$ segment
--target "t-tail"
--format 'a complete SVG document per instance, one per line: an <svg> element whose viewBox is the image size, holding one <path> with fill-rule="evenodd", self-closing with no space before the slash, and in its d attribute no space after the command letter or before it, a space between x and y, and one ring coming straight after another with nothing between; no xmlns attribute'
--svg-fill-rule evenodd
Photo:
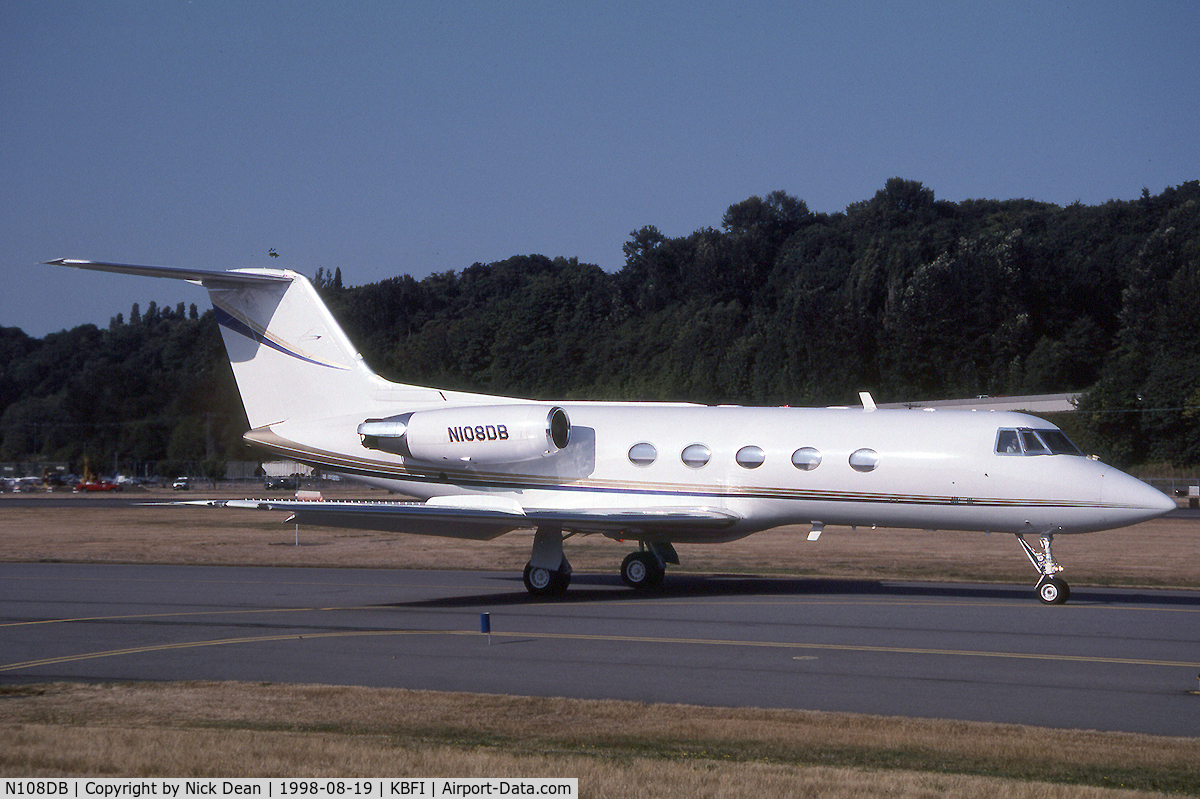
<svg viewBox="0 0 1200 799"><path fill-rule="evenodd" d="M213 271L61 259L47 263L98 271L186 280L208 290L251 429L264 429L280 423L387 412L401 402L406 406L447 403L447 393L429 388L392 383L373 373L353 346L308 279L292 270L260 269ZM471 395L457 395L459 402L473 402Z"/></svg>

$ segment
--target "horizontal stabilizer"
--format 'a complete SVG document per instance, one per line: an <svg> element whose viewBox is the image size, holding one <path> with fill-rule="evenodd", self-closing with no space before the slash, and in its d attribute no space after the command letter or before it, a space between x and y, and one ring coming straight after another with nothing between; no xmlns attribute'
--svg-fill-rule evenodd
<svg viewBox="0 0 1200 799"><path fill-rule="evenodd" d="M89 270L152 277L179 279L195 283L208 288L235 287L241 285L280 283L290 282L291 278L281 272L219 271L157 266L144 266L70 259L56 259L45 264L71 267Z"/></svg>

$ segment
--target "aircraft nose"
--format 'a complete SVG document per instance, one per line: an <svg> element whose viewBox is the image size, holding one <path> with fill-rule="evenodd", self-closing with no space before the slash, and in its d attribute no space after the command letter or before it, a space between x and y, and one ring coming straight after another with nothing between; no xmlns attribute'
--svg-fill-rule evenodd
<svg viewBox="0 0 1200 799"><path fill-rule="evenodd" d="M1102 500L1107 508L1124 524L1133 524L1162 516L1178 507L1173 498L1132 476L1113 470L1103 478Z"/></svg>

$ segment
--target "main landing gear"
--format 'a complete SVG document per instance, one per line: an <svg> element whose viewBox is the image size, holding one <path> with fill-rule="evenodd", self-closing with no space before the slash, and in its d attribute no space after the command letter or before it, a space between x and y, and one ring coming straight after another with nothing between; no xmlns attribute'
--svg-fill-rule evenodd
<svg viewBox="0 0 1200 799"><path fill-rule="evenodd" d="M564 558L559 568L552 571L545 568L533 566L532 561L524 567L523 580L528 593L535 595L560 595L566 591L570 583L572 571L569 562Z"/></svg>
<svg viewBox="0 0 1200 799"><path fill-rule="evenodd" d="M665 567L667 563L678 565L680 560L671 543L651 543L639 542L639 551L631 553L624 559L621 569L622 581L631 588L640 589L652 589L661 585L665 575Z"/></svg>
<svg viewBox="0 0 1200 799"><path fill-rule="evenodd" d="M1057 574L1064 569L1054 559L1052 552L1053 533L1048 533L1040 536L1041 552L1035 550L1019 532L1016 536L1031 563L1041 576L1036 587L1038 598L1044 604L1063 604L1069 599L1070 591L1068 583Z"/></svg>
<svg viewBox="0 0 1200 799"><path fill-rule="evenodd" d="M646 589L661 585L665 575L665 568L653 553L646 551L639 551L628 554L621 565L621 576L623 581L627 586L637 589Z"/></svg>
<svg viewBox="0 0 1200 799"><path fill-rule="evenodd" d="M523 572L523 581L528 593L537 596L552 596L564 594L571 581L572 568L564 555L562 545L564 537L560 528L538 528L535 534L532 555ZM639 542L639 550L630 554L625 558L621 568L621 576L626 585L636 589L652 589L661 585L665 575L665 564L679 564L679 558L673 546L668 543L653 543Z"/></svg>
<svg viewBox="0 0 1200 799"><path fill-rule="evenodd" d="M660 543L637 541L637 552L630 552L620 566L620 577L625 584L637 589L658 588L662 583L662 577L666 576L668 562L679 566L679 555L669 543Z"/></svg>
<svg viewBox="0 0 1200 799"><path fill-rule="evenodd" d="M536 529L531 557L523 572L523 581L528 593L537 596L562 595L567 589L571 580L572 569L563 552L562 543L564 539L560 528L540 527Z"/></svg>

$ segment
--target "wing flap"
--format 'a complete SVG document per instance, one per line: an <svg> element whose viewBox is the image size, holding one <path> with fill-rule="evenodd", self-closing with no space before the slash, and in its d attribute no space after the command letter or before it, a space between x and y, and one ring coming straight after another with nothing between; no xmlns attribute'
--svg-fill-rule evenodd
<svg viewBox="0 0 1200 799"><path fill-rule="evenodd" d="M623 533L626 538L653 535L667 535L674 532L723 529L736 523L741 517L728 511L710 507L661 507L647 508L573 510L548 509L544 510L526 509L525 513L528 518L537 520L539 524L558 524L565 530L581 533L598 533L608 535Z"/></svg>

